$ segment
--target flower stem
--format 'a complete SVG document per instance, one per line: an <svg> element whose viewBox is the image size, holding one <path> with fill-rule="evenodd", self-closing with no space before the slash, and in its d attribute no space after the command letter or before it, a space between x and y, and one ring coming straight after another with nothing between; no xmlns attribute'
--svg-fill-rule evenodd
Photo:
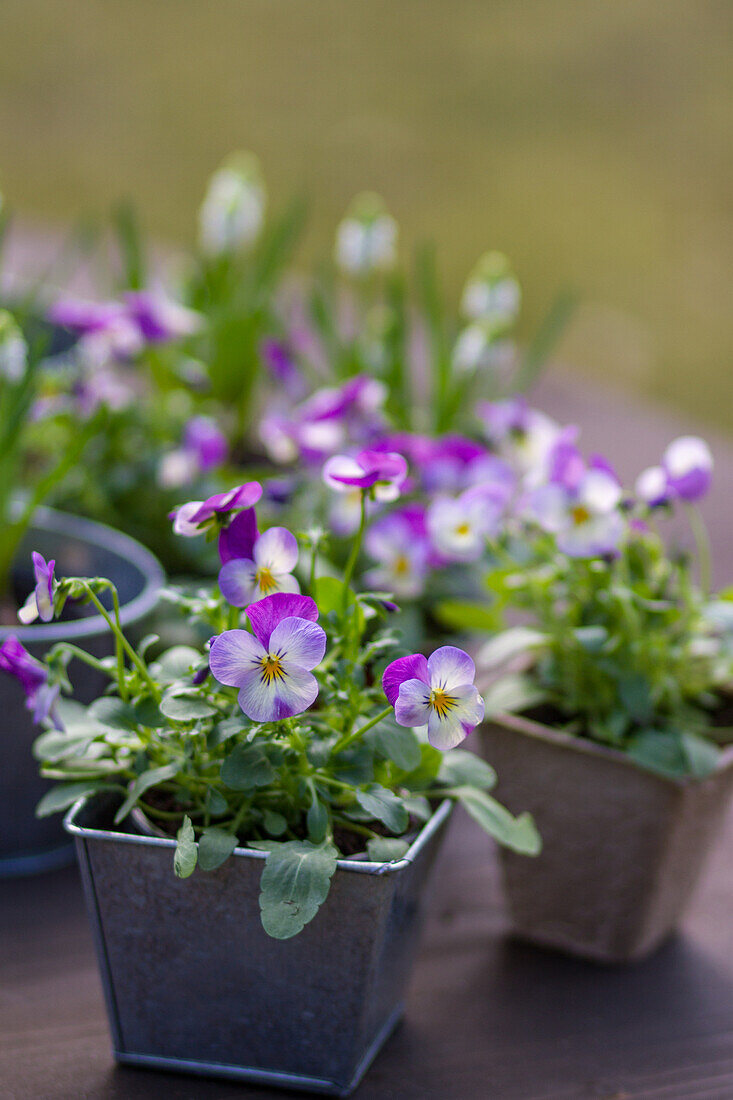
<svg viewBox="0 0 733 1100"><path fill-rule="evenodd" d="M366 526L367 512L367 490L362 489L361 494L361 507L360 522L344 572L343 586L342 619L345 624L348 608L349 587L361 547Z"/></svg>
<svg viewBox="0 0 733 1100"><path fill-rule="evenodd" d="M152 679L145 665L124 636L121 629L109 614L95 594L89 582L84 582L84 586L90 599L108 625L135 667L150 689L156 701L160 701L160 691ZM125 689L121 680L120 685L120 693Z"/></svg>
<svg viewBox="0 0 733 1100"><path fill-rule="evenodd" d="M698 509L688 504L685 509L692 534L695 541L698 561L699 579L700 585L704 595L709 597L711 589L711 557L709 537L706 526Z"/></svg>
<svg viewBox="0 0 733 1100"><path fill-rule="evenodd" d="M374 726L387 717L393 711L390 705L352 733L342 736L336 743L331 751L332 755L342 751L342 750L361 738L361 736Z"/></svg>

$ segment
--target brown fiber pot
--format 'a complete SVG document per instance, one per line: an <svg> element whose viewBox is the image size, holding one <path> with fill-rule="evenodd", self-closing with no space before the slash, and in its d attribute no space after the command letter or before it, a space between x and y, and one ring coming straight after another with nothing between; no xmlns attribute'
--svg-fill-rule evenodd
<svg viewBox="0 0 733 1100"><path fill-rule="evenodd" d="M514 934L521 938L600 962L617 963L638 960L649 954L674 930L695 887L706 856L720 830L733 786L733 746L722 752L717 770L705 780L665 778L641 768L623 753L560 732L518 715L499 715L481 729L482 754L498 771L497 797L516 813L527 809L534 817L544 843L541 854L531 861L505 850L500 851L506 900Z"/></svg>

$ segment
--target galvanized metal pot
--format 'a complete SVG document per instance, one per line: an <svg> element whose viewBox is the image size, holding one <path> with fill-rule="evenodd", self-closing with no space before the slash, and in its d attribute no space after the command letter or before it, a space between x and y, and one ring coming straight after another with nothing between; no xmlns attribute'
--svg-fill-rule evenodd
<svg viewBox="0 0 733 1100"><path fill-rule="evenodd" d="M57 816L37 820L34 807L51 784L39 777L37 761L32 756L31 745L40 732L31 719L20 684L6 674L0 675L0 878L46 870L73 860L73 847ZM57 575L105 576L114 581L120 594L121 622L128 628L142 622L155 606L165 576L155 557L137 542L110 528L51 510L39 509L35 522L25 539L18 558L19 564L30 563L31 550L38 550L48 559L55 558ZM34 656L40 658L50 647L61 641L71 641L99 657L111 652L109 629L100 615L96 614L76 620L0 628L0 644L13 633ZM107 679L77 660L69 668L77 699L88 703L103 692Z"/></svg>
<svg viewBox="0 0 733 1100"><path fill-rule="evenodd" d="M520 716L503 715L481 729L482 754L498 771L497 795L512 811L528 810L533 814L543 841L542 853L530 862L502 849L501 853L505 895L514 933L521 938L602 962L627 962L647 956L674 930L695 887L706 855L719 832L733 787L733 747L723 751L717 771L705 780L664 778L641 768L625 754L554 730Z"/></svg>
<svg viewBox="0 0 733 1100"><path fill-rule="evenodd" d="M299 934L286 942L269 938L261 926L258 898L264 852L240 848L217 872L195 872L191 879L179 880L173 874L174 840L112 831L109 803L100 797L77 804L66 817L66 829L75 836L106 998L115 1056L121 1062L210 1076L219 1076L343 1096L353 1090L402 1015L404 994L418 940L425 888L453 804L445 800L422 829L404 857L395 863L340 860L327 899L312 922Z"/></svg>

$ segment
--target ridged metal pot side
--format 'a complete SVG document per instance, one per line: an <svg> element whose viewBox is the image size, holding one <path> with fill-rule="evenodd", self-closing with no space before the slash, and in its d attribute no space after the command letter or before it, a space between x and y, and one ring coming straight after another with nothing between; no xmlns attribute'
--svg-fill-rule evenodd
<svg viewBox="0 0 733 1100"><path fill-rule="evenodd" d="M121 1062L341 1095L351 1092L402 1015L405 990L417 946L424 910L425 887L453 804L447 801L439 807L401 860L391 864L340 860L327 899L310 925L289 941L273 940L262 929L258 900L264 853L241 848L216 872L196 871L190 879L178 880L173 873L174 840L111 831L104 798L79 804L67 815L66 826L75 837L106 996L115 1056Z"/></svg>
<svg viewBox="0 0 733 1100"><path fill-rule="evenodd" d="M646 957L674 931L691 897L707 855L718 834L733 791L733 747L722 751L718 769L706 780L667 778L643 769L624 753L560 732L520 716L503 714L481 728L482 755L496 768L499 778L496 795L513 811L527 810L533 814L544 843L540 856L529 862L505 850L500 855L506 901L515 936L602 962L628 962Z"/></svg>
<svg viewBox="0 0 733 1100"><path fill-rule="evenodd" d="M46 870L73 861L73 849L58 816L36 819L35 806L51 784L40 777L38 765L32 754L32 744L41 731L32 722L20 684L4 673L0 677L0 708L3 716L0 743L0 878ZM18 563L30 562L31 550L37 550L48 559L56 559L56 575L107 576L117 585L120 596L122 624L128 629L140 626L155 607L165 576L156 558L137 542L110 528L48 509L40 509L18 555ZM70 621L0 627L0 644L10 635L15 635L34 657L40 658L59 641L70 641L100 658L113 651L109 630L101 616L96 614ZM89 703L104 692L107 680L77 660L68 666L76 698Z"/></svg>

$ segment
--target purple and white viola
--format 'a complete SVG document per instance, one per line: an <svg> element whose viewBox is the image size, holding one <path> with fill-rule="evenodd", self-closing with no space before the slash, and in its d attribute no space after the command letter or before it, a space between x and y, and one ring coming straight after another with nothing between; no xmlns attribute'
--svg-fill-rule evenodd
<svg viewBox="0 0 733 1100"><path fill-rule="evenodd" d="M293 572L298 562L298 544L296 538L285 527L272 527L254 539L251 557L236 557L229 560L223 565L218 578L220 590L229 604L236 607L244 607L253 602L277 592L300 593L299 583Z"/></svg>
<svg viewBox="0 0 733 1100"><path fill-rule="evenodd" d="M278 593L250 605L247 612L253 633L240 629L226 631L212 640L209 658L211 672L220 683L239 689L238 700L243 713L254 722L274 722L300 714L312 705L318 694L318 683L312 672L320 663L325 653L327 635L317 623L318 609L311 597Z"/></svg>
<svg viewBox="0 0 733 1100"><path fill-rule="evenodd" d="M19 682L26 697L26 707L31 712L34 722L39 724L50 719L57 728L62 728L55 713L55 706L59 696L60 688L59 684L51 684L47 667L31 655L14 635L9 635L0 647L0 669L15 677Z"/></svg>
<svg viewBox="0 0 733 1100"><path fill-rule="evenodd" d="M484 702L475 685L475 667L471 658L461 649L451 646L438 648L427 660L422 654L415 654L395 660L385 670L382 681L383 690L395 712L395 718L400 725L425 729L430 744L442 751L446 751L459 745L484 718Z"/></svg>
<svg viewBox="0 0 733 1100"><path fill-rule="evenodd" d="M425 525L424 511L418 506L413 505L382 517L374 522L367 531L364 542L365 551L378 564L365 573L364 582L369 588L389 591L399 597L412 598L421 595L431 563L431 549Z"/></svg>
<svg viewBox="0 0 733 1100"><path fill-rule="evenodd" d="M215 494L203 501L193 501L183 504L170 515L174 522L174 531L178 534L187 537L194 537L201 534L214 524L226 525L232 513L252 508L260 499L263 491L260 482L253 481L243 484L225 492Z"/></svg>
<svg viewBox="0 0 733 1100"><path fill-rule="evenodd" d="M399 453L364 450L354 456L344 455L335 455L326 462L323 469L323 480L331 488L343 493L355 489L366 491L377 501L390 502L397 500L407 479L408 468L406 459Z"/></svg>
<svg viewBox="0 0 733 1100"><path fill-rule="evenodd" d="M33 551L32 556L35 580L35 586L23 606L18 612L18 618L22 624L31 624L39 618L44 622L50 622L54 615L54 576L55 560L46 561L40 553Z"/></svg>

